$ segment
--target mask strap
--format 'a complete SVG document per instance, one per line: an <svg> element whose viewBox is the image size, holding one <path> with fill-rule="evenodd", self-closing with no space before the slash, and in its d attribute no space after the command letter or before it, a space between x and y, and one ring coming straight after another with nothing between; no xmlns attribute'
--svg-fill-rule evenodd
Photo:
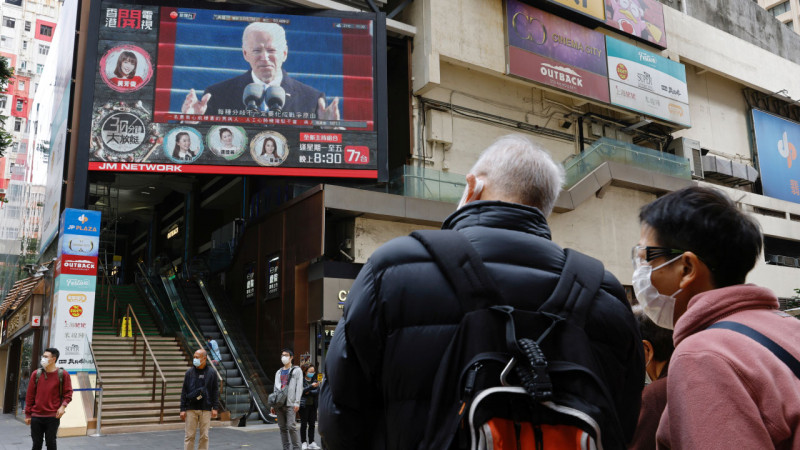
<svg viewBox="0 0 800 450"><path fill-rule="evenodd" d="M662 268L676 261L683 256L684 253L680 253L682 254L678 255L672 259L652 269L652 273L653 272Z"/></svg>

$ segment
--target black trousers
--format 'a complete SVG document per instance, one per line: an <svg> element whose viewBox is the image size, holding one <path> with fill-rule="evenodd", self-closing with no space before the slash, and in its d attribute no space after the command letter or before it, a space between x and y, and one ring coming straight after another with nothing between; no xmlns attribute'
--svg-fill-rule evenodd
<svg viewBox="0 0 800 450"><path fill-rule="evenodd" d="M47 450L57 450L56 438L61 419L53 417L32 417L30 426L31 428L31 435L33 443L32 450L41 450L43 445L43 438L46 443Z"/></svg>
<svg viewBox="0 0 800 450"><path fill-rule="evenodd" d="M317 419L317 407L315 405L310 407L301 407L300 410L301 423L300 434L301 442L305 442L310 443L314 442L315 430L315 423ZM307 435L309 439L305 439ZM308 435L305 434L308 430Z"/></svg>

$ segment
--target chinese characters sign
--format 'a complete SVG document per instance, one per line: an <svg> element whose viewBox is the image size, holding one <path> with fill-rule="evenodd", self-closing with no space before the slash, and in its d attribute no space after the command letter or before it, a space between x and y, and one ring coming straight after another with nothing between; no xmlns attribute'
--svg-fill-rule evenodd
<svg viewBox="0 0 800 450"><path fill-rule="evenodd" d="M800 124L756 109L752 111L761 182L764 195L783 200L800 203L800 163L797 159L800 142Z"/></svg>
<svg viewBox="0 0 800 450"><path fill-rule="evenodd" d="M606 42L610 98L612 104L620 106L685 126L690 126L688 91L686 82L685 69L683 65L635 46L606 36Z"/></svg>
<svg viewBox="0 0 800 450"><path fill-rule="evenodd" d="M66 208L62 214L59 237L58 258L56 264L54 302L51 337L51 345L61 350L58 365L71 372L94 370L94 366L83 357L89 353L86 346L91 339L94 309L101 213L97 211L81 210Z"/></svg>
<svg viewBox="0 0 800 450"><path fill-rule="evenodd" d="M334 17L329 15L307 16L166 6L130 5L101 1L100 7L99 39L94 97L89 148L89 170L107 171L239 174L376 178L378 163L374 77L374 22L367 16Z"/></svg>

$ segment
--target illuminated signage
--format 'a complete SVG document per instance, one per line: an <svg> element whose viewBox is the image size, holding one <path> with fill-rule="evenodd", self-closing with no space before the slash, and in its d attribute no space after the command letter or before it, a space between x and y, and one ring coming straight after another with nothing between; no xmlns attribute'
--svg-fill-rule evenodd
<svg viewBox="0 0 800 450"><path fill-rule="evenodd" d="M771 197L796 203L800 203L800 164L797 160L800 143L800 124L756 109L752 111L761 182L764 195Z"/></svg>
<svg viewBox="0 0 800 450"><path fill-rule="evenodd" d="M197 173L376 178L386 159L378 145L385 105L377 105L378 85L385 83L377 79L376 54L386 50L376 47L376 23L374 14L329 12L324 14L304 15L235 10L236 6L220 5L220 9L189 8L162 2L159 6L116 3L107 0L91 4L99 10L100 22L95 25L100 38L95 57L86 58L96 76L94 87L94 107L86 126L91 128L91 138L87 143L90 170L171 173ZM271 49L268 58L261 57L262 47Z"/></svg>
<svg viewBox="0 0 800 450"><path fill-rule="evenodd" d="M178 235L179 231L179 228L176 224L174 227L167 232L167 239L170 239Z"/></svg>

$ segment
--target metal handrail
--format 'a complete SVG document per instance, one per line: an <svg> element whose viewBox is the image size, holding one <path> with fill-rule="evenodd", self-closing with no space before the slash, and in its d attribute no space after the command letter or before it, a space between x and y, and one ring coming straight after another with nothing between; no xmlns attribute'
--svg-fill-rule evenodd
<svg viewBox="0 0 800 450"><path fill-rule="evenodd" d="M166 393L166 379L154 354L147 338L143 331L133 308L128 303L126 311L126 315L132 315L133 318L142 337L148 352L153 360L154 366L153 370L152 393L151 401L155 401L156 379L156 369L158 372L162 381L162 391L160 409L160 423L163 423L164 419L164 405ZM143 348L142 365L142 379L145 375L146 365L146 353ZM136 335L134 332L134 340L133 355L136 355L137 341Z"/></svg>
<svg viewBox="0 0 800 450"><path fill-rule="evenodd" d="M257 401L255 401L256 390L242 369L241 364L241 358L235 345L234 345L225 325L217 309L212 300L203 280L197 279L197 283L210 310L215 321L223 336L233 357L233 361L240 373L247 389L252 397L260 417L265 421L266 414L261 408Z"/></svg>
<svg viewBox="0 0 800 450"><path fill-rule="evenodd" d="M181 318L197 344L199 349L204 349L203 345L194 332L183 314L182 314L180 310L176 309L175 311L179 314L180 318ZM224 381L222 377L216 367L212 364L208 364L214 371L217 375L217 377L220 383L220 391L224 390Z"/></svg>
<svg viewBox="0 0 800 450"><path fill-rule="evenodd" d="M107 265L103 265L103 278L106 284L106 312L108 312L110 307L112 307L110 304L110 297L112 293L114 296L111 326L112 330L116 330L117 324L116 318L118 306L118 300L116 292L111 288L112 284L107 272Z"/></svg>
<svg viewBox="0 0 800 450"><path fill-rule="evenodd" d="M97 378L96 380L95 387L99 389L99 398L95 396L95 414L97 418L96 427L96 432L92 437L99 437L103 436L101 430L102 413L103 393L103 383L101 374L98 366L97 365L97 360L90 340L89 345L90 351L95 368Z"/></svg>

